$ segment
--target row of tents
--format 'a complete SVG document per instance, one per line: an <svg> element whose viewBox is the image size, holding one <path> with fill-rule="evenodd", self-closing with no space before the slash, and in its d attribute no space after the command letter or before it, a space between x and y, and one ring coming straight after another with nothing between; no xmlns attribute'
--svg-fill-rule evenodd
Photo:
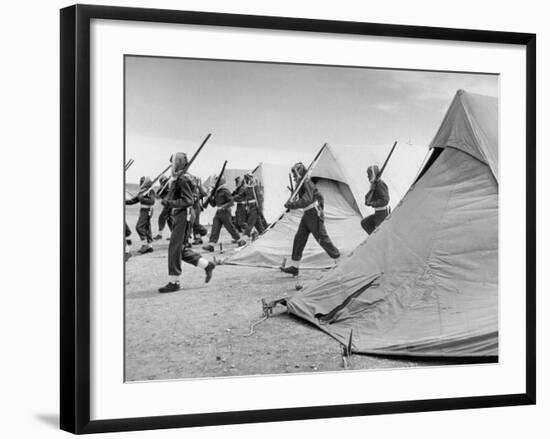
<svg viewBox="0 0 550 439"><path fill-rule="evenodd" d="M322 278L285 301L291 313L312 323L343 344L347 344L352 332L352 348L355 353L442 357L492 357L498 355L498 99L460 91L456 95L431 143L428 158L414 167L409 155L406 159L407 176L400 180L409 186L407 191L400 192L392 181L392 174L389 169L384 178L389 184L393 200L399 201L386 221L367 238L359 223L365 213L363 199L365 189L359 192L350 166L344 166L331 147L325 149L311 175L325 199L325 220L329 235L344 256L339 264L325 273ZM256 174L264 186L266 218L276 223L269 231L225 261L229 264L276 268L291 253L292 239L300 221L301 212L293 211L281 214L281 207L287 197L288 170L262 164ZM326 268L333 264L314 240L310 238L300 268ZM369 163L354 163L364 170Z"/></svg>

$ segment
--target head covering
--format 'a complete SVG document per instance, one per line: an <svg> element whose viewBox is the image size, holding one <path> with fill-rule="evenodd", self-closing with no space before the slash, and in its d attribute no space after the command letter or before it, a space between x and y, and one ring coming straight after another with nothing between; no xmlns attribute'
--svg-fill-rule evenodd
<svg viewBox="0 0 550 439"><path fill-rule="evenodd" d="M244 176L244 181L248 184L249 184L253 183L253 179L254 179L253 175L250 173L246 173Z"/></svg>
<svg viewBox="0 0 550 439"><path fill-rule="evenodd" d="M306 167L305 166L302 162L297 162L292 168L291 170L292 174L296 179L300 179L304 177L307 171Z"/></svg>
<svg viewBox="0 0 550 439"><path fill-rule="evenodd" d="M171 157L172 167L172 176L176 176L181 171L185 168L188 162L187 156L185 153L181 152L177 152Z"/></svg>
<svg viewBox="0 0 550 439"><path fill-rule="evenodd" d="M159 184L162 188L164 186L169 179L167 176L161 176L159 180Z"/></svg>
<svg viewBox="0 0 550 439"><path fill-rule="evenodd" d="M152 184L152 181L150 177L146 176L142 176L140 179L140 190L142 190L150 188Z"/></svg>
<svg viewBox="0 0 550 439"><path fill-rule="evenodd" d="M369 179L369 181L373 181L375 179L380 175L380 171L378 166L376 165L371 165L373 166L369 166L367 170L367 175Z"/></svg>

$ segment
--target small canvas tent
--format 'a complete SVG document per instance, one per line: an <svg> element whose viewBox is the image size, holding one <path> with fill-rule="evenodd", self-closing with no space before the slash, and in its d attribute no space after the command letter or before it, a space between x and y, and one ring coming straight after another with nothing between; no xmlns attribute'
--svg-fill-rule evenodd
<svg viewBox="0 0 550 439"><path fill-rule="evenodd" d="M346 254L358 245L365 235L360 225L362 216L359 207L359 203L349 184L346 174L337 160L331 147L327 146L323 151L311 173L311 177L324 198L325 210L325 224L329 235L342 254ZM247 245L226 261L226 263L241 265L270 267L275 268L280 266L284 258L289 258L292 250L293 239L301 219L302 210L294 210L282 215L273 227L251 244ZM310 237L301 262L301 268L320 268L331 267L333 263L320 246ZM288 175L285 181L279 183L285 187L288 183ZM279 208L280 210L288 195L288 191Z"/></svg>
<svg viewBox="0 0 550 439"><path fill-rule="evenodd" d="M388 219L351 254L319 280L287 301L290 312L316 325L342 343L346 343L353 329L353 352L398 355L470 357L498 355L498 99L458 91L431 145L432 154L417 180Z"/></svg>

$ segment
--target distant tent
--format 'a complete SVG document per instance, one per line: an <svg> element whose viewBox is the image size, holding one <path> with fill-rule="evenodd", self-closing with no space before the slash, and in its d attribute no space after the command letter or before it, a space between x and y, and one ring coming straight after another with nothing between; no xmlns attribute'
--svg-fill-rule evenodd
<svg viewBox="0 0 550 439"><path fill-rule="evenodd" d="M361 217L358 201L351 188L346 174L336 158L331 147L327 146L324 150L311 174L312 179L323 196L325 204L325 224L329 235L342 254L346 254L357 246L366 237L360 225ZM252 266L273 267L279 267L285 257L290 258L294 234L298 227L302 214L302 210L293 210L283 215L272 228L254 242L243 248L225 262L231 264ZM301 268L321 268L330 267L334 264L311 235L301 262ZM285 181L281 181L279 185L285 188L288 184L288 174ZM288 199L288 191L282 203ZM282 204L278 206L280 215L282 208Z"/></svg>
<svg viewBox="0 0 550 439"><path fill-rule="evenodd" d="M319 280L287 301L290 312L314 324L342 343L346 343L353 329L353 352L393 355L466 357L498 355L498 100L459 90L456 95L431 145L432 154L416 182L387 220L351 254Z"/></svg>

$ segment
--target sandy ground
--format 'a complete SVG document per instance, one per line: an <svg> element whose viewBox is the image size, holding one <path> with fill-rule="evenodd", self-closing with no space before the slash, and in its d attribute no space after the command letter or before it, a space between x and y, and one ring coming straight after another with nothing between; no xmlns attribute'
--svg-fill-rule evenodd
<svg viewBox="0 0 550 439"><path fill-rule="evenodd" d="M131 248L133 255L126 264L125 315L125 376L127 381L264 374L301 373L320 371L343 371L340 344L312 325L287 313L285 307L279 306L275 308L273 316L256 326L253 334L249 336L251 324L261 318L261 298L271 300L293 294L295 283L292 277L273 269L218 265L210 284L204 284L204 270L187 264L183 266L182 290L169 294L159 294L156 290L167 282L167 256L168 240L154 242L154 252L144 255L136 255L140 244L134 228L137 216L137 208L127 208L128 225L132 228L133 244ZM433 362L359 355L353 355L350 369L398 368L434 364ZM220 254L218 245L215 253L204 254L209 259L227 257L236 250L225 230L221 237L224 253ZM322 275L322 271L304 270L300 280L305 285ZM153 220L153 233L157 232L156 219L160 209L156 208ZM198 246L197 251L204 253Z"/></svg>

